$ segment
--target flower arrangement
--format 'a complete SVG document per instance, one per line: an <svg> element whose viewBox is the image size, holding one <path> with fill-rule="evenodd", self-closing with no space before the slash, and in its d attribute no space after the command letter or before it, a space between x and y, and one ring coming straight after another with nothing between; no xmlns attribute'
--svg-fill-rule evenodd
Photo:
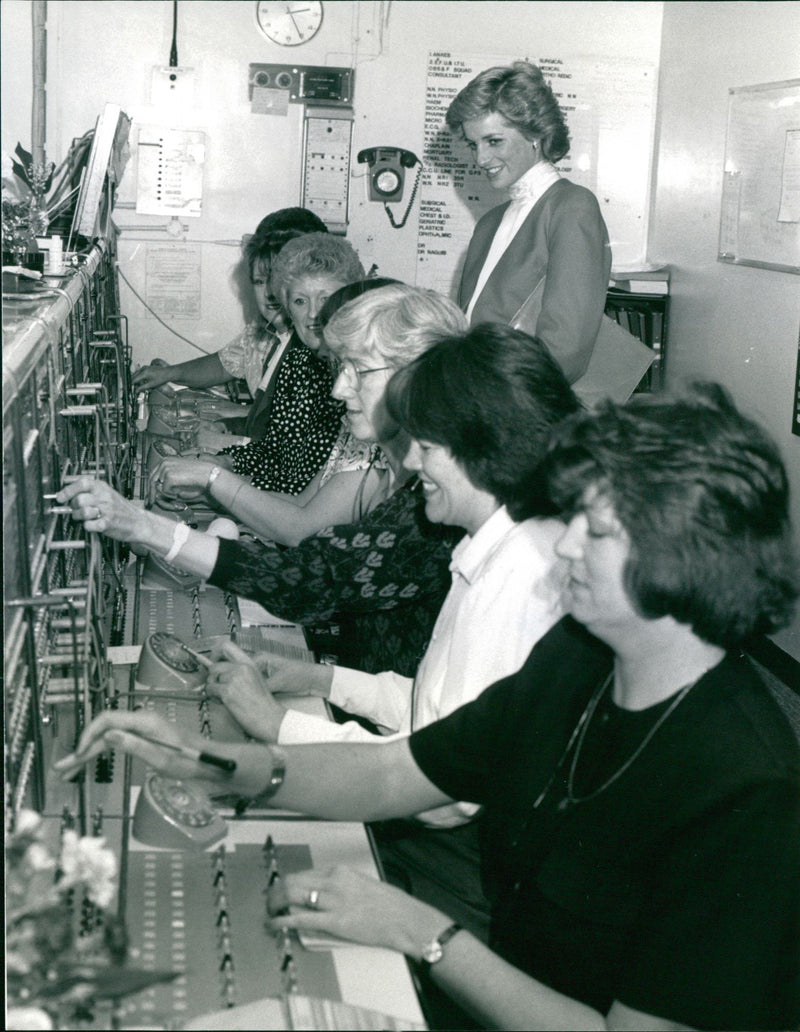
<svg viewBox="0 0 800 1032"><path fill-rule="evenodd" d="M3 251L11 254L18 264L24 264L22 260L27 252L36 250L36 238L45 235L50 227L61 226L68 233L81 181L81 171L87 159L94 132L90 131L74 141L65 160L57 167L51 162L35 162L31 154L18 143L13 156L2 152L2 223Z"/></svg>
<svg viewBox="0 0 800 1032"><path fill-rule="evenodd" d="M175 976L172 972L139 971L125 966L129 946L123 922L106 911L115 896L116 858L102 838L80 837L73 829L62 830L58 856L45 845L42 819L33 811L23 810L17 815L14 832L6 836L6 938L7 1028L16 1030L66 1028L79 1029L92 1017L96 1004L114 1000Z"/></svg>
<svg viewBox="0 0 800 1032"><path fill-rule="evenodd" d="M15 153L21 159L22 165L3 154L2 209L2 226L3 250L12 254L19 265L27 252L36 250L36 237L46 234L49 223L47 204L47 194L52 184L55 167L54 163L35 163L31 155L18 144Z"/></svg>

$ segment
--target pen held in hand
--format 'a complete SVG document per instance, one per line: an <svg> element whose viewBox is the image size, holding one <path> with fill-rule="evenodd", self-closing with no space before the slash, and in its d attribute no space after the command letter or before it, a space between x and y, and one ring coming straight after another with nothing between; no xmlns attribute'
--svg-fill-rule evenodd
<svg viewBox="0 0 800 1032"><path fill-rule="evenodd" d="M236 769L237 765L235 760L218 756L207 752L171 743L149 736L138 731L124 731L128 734L132 734L141 739L150 743L178 753L188 759L216 767L227 773L233 773Z"/></svg>

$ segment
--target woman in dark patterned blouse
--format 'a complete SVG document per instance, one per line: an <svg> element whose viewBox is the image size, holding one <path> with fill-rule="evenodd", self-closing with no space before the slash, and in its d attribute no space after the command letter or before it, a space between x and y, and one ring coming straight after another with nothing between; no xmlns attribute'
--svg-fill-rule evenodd
<svg viewBox="0 0 800 1032"><path fill-rule="evenodd" d="M371 672L391 669L412 677L450 584L449 558L461 531L428 522L419 482L401 468L409 439L390 419L383 403L384 389L394 371L404 366L440 337L465 332L467 320L453 303L434 292L397 284L372 291L342 307L326 326L326 342L338 363L333 395L345 402L352 434L362 440L378 440L389 462L380 491L373 494L367 511L351 524L331 527L290 548L282 549L252 540L227 541L213 538L127 502L106 484L83 477L60 492L58 498L72 503L74 517L88 522L86 527L138 545L217 586L258 601L277 615L312 628L322 624L335 630L322 650L333 653L341 664Z"/></svg>
<svg viewBox="0 0 800 1032"><path fill-rule="evenodd" d="M297 495L324 464L342 431L343 405L331 396L332 374L326 357L318 352L323 343L319 314L326 300L339 288L365 275L357 254L345 240L325 233L310 233L288 242L276 257L272 269L272 289L287 311L295 329L274 378L275 390L265 434L260 440L227 448L212 459L212 466L229 469L244 478L242 482L265 490ZM157 472L166 497L187 500L202 494L208 484L211 455L199 460L179 457L165 459Z"/></svg>

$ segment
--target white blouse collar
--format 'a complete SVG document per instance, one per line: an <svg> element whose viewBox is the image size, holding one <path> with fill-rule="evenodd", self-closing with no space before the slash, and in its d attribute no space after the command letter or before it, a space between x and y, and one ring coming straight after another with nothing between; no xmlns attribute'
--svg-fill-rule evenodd
<svg viewBox="0 0 800 1032"><path fill-rule="evenodd" d="M560 173L550 162L540 161L527 170L518 180L509 187L509 193L513 202L519 203L530 202L535 203L553 183L560 179Z"/></svg>

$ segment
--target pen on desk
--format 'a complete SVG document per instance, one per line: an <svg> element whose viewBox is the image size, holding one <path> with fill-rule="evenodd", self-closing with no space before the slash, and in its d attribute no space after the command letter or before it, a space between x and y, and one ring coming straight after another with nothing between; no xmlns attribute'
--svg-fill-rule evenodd
<svg viewBox="0 0 800 1032"><path fill-rule="evenodd" d="M228 773L233 773L236 769L236 760L220 757L210 753L170 743L149 736L139 731L127 731L127 733L133 734L137 737L152 744L177 752L186 758L217 767Z"/></svg>

